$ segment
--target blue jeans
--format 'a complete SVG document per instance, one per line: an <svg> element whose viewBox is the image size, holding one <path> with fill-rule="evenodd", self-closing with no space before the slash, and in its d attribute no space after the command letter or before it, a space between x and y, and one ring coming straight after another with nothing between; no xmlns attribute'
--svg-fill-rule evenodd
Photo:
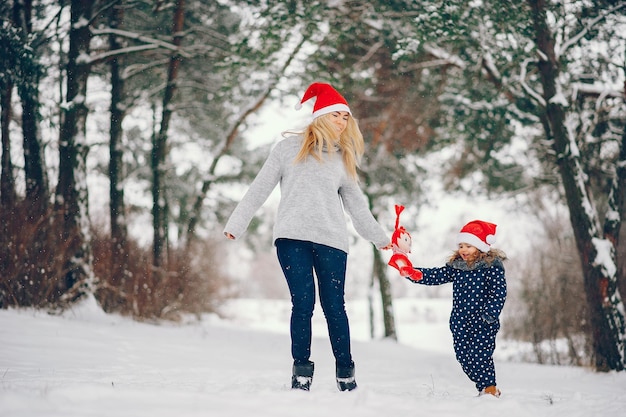
<svg viewBox="0 0 626 417"><path fill-rule="evenodd" d="M341 250L307 241L284 239L277 239L275 243L277 250L278 259L286 279L291 294L292 310L290 328L292 347L291 347L294 363L303 364L309 361L311 350L311 323L315 302L315 292L314 271L317 279L320 301L326 320L333 353L338 367L351 367L352 363L348 318L345 309L344 299L347 253Z"/></svg>

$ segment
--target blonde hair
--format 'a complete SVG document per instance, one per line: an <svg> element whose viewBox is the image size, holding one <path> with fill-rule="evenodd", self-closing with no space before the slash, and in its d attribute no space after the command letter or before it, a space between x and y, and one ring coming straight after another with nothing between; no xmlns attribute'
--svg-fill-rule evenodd
<svg viewBox="0 0 626 417"><path fill-rule="evenodd" d="M322 152L326 151L331 153L337 151L337 147L341 152L344 165L349 175L358 182L358 175L357 170L361 158L364 152L364 143L363 136L359 128L357 121L349 114L346 127L337 140L335 126L330 122L330 113L315 118L302 132L290 132L297 133L303 136L303 142L299 152L296 157L294 162L298 163L305 160L309 155L317 160L322 162Z"/></svg>
<svg viewBox="0 0 626 417"><path fill-rule="evenodd" d="M498 258L503 261L507 259L506 253L499 249L493 248L486 252L478 251L476 257L467 261L468 265L471 266L475 263L482 260L486 262L489 266L493 263L496 258ZM462 258L458 250L452 254L448 260L449 263L457 259L462 259Z"/></svg>

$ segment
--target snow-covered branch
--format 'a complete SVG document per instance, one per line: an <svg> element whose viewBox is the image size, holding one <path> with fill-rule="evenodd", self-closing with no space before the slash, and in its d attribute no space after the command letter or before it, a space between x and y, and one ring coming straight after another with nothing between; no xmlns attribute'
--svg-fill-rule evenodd
<svg viewBox="0 0 626 417"><path fill-rule="evenodd" d="M425 46L424 49L426 51L436 59L413 63L409 65L404 64L399 67L399 70L403 72L407 72L424 69L425 68L431 68L441 66L451 65L462 69L466 67L466 63L459 57L455 55L452 55L442 49L429 46Z"/></svg>
<svg viewBox="0 0 626 417"><path fill-rule="evenodd" d="M622 2L622 3L605 11L598 16L587 23L583 29L574 36L569 39L559 48L559 46L555 44L555 54L557 59L571 47L580 41L580 39L587 35L592 28L599 22L606 18L607 16L620 9L626 7L626 2Z"/></svg>
<svg viewBox="0 0 626 417"><path fill-rule="evenodd" d="M525 92L531 96L537 103L544 107L547 105L543 97L537 92L530 87L526 82L527 67L529 63L534 61L530 58L526 58L521 65L520 79L520 83Z"/></svg>
<svg viewBox="0 0 626 417"><path fill-rule="evenodd" d="M483 56L482 63L485 70L489 73L492 78L498 82L498 84L501 84L502 77L495 63L492 55L487 51Z"/></svg>
<svg viewBox="0 0 626 417"><path fill-rule="evenodd" d="M466 68L466 62L456 55L453 55L442 49L433 47L428 45L424 45L424 50L439 59L444 60L448 63L452 65L456 66L460 68Z"/></svg>
<svg viewBox="0 0 626 417"><path fill-rule="evenodd" d="M407 72L426 68L430 68L447 65L449 65L452 63L446 59L436 59L434 60L430 60L422 62L415 63L410 65L403 65L398 69L403 72Z"/></svg>
<svg viewBox="0 0 626 417"><path fill-rule="evenodd" d="M623 95L621 91L608 88L604 85L591 84L583 83L573 83L572 86L574 94L574 98L580 95L586 96L599 97L623 98Z"/></svg>
<svg viewBox="0 0 626 417"><path fill-rule="evenodd" d="M106 28L104 29L92 29L91 31L94 36L105 35L114 35L143 42L147 44L155 45L153 49L158 47L178 52L182 56L186 58L191 57L186 52L174 44L133 32L110 28ZM126 48L117 51L124 51Z"/></svg>
<svg viewBox="0 0 626 417"><path fill-rule="evenodd" d="M149 44L144 44L146 45L141 45L123 48L112 50L93 56L89 60L90 64L95 64L106 60L112 57L123 55L155 49L159 48L159 45Z"/></svg>
<svg viewBox="0 0 626 417"><path fill-rule="evenodd" d="M164 59L156 60L151 61L145 64L132 64L128 66L124 69L123 76L125 80L137 74L152 68L161 66L167 63L169 59L165 58Z"/></svg>

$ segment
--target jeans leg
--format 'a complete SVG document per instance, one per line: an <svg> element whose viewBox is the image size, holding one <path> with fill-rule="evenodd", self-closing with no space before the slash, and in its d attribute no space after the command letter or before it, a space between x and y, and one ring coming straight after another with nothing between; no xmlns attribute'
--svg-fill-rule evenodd
<svg viewBox="0 0 626 417"><path fill-rule="evenodd" d="M290 327L292 356L295 364L305 364L309 361L311 350L311 340L312 336L311 323L315 301L315 291L313 271L313 256L309 242L286 239L280 239L276 240L277 255L291 294L292 309Z"/></svg>
<svg viewBox="0 0 626 417"><path fill-rule="evenodd" d="M337 366L347 368L353 367L351 352L349 324L344 301L347 254L343 251L323 245L315 244L314 258L314 266L318 282L320 301L326 320L331 344Z"/></svg>

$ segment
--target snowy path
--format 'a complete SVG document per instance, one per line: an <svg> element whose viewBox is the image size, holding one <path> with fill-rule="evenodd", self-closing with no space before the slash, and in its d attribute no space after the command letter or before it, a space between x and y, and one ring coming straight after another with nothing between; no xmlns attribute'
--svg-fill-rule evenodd
<svg viewBox="0 0 626 417"><path fill-rule="evenodd" d="M476 397L471 384L462 373L451 352L451 347L429 350L386 341L354 341L353 346L359 390L341 393L335 388L333 363L328 342L325 337L316 337L312 348L316 371L311 393L289 390L290 366L288 337L284 331L285 322L280 323L282 331L264 331L213 318L181 326L144 324L115 316L107 316L88 304L59 317L31 311L0 310L0 417L175 416L242 416L322 416L326 413L350 416L505 416L622 417L626 406L626 373L596 374L584 369L497 362L499 385L505 393L502 398ZM422 335L420 343L427 345L429 334L436 338L447 328L439 322L437 331L426 330L426 324L410 323L401 328ZM352 318L358 334L360 321ZM265 327L273 325L269 317Z"/></svg>

